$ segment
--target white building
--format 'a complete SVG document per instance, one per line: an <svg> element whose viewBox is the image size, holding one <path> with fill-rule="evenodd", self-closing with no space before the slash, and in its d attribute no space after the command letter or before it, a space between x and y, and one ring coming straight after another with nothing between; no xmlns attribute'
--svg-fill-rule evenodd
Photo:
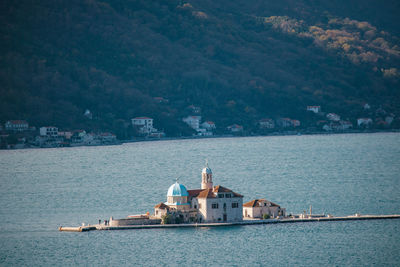
<svg viewBox="0 0 400 267"><path fill-rule="evenodd" d="M73 134L72 132L68 131L59 131L58 134L59 136L64 138L68 140L70 140Z"/></svg>
<svg viewBox="0 0 400 267"><path fill-rule="evenodd" d="M100 133L99 136L101 142L107 144L112 144L117 142L116 134L115 136L114 134L107 132L102 132L104 133Z"/></svg>
<svg viewBox="0 0 400 267"><path fill-rule="evenodd" d="M185 186L177 182L168 188L167 198L167 202L156 205L154 216L157 218L162 218L162 216L168 214L172 215L176 218L180 218L184 221L197 222L227 222L242 221L243 217L243 196L225 187L213 185L212 172L208 165L202 170L202 176L201 189L187 190Z"/></svg>
<svg viewBox="0 0 400 267"><path fill-rule="evenodd" d="M85 130L77 130L73 131L71 138L72 143L79 144L80 144L84 143L87 139L87 134Z"/></svg>
<svg viewBox="0 0 400 267"><path fill-rule="evenodd" d="M243 126L236 124L234 124L229 126L228 125L227 130L233 133L235 133L242 132L243 130Z"/></svg>
<svg viewBox="0 0 400 267"><path fill-rule="evenodd" d="M203 128L207 130L207 131L211 131L216 129L216 126L214 122L210 121L206 121L202 123L201 126Z"/></svg>
<svg viewBox="0 0 400 267"><path fill-rule="evenodd" d="M286 210L278 205L265 199L255 199L253 200L248 202L244 204L243 205L243 217L246 218L253 218L262 219L264 215L268 215L269 217L274 218L278 216L286 216Z"/></svg>
<svg viewBox="0 0 400 267"><path fill-rule="evenodd" d="M392 123L394 119L394 115L392 113L390 116L386 116L385 118L385 122L389 125L391 125L391 123Z"/></svg>
<svg viewBox="0 0 400 267"><path fill-rule="evenodd" d="M328 120L335 121L340 121L340 116L334 113L328 113L326 116Z"/></svg>
<svg viewBox="0 0 400 267"><path fill-rule="evenodd" d="M189 116L182 119L183 123L184 122L192 128L192 129L197 130L200 128L201 116Z"/></svg>
<svg viewBox="0 0 400 267"><path fill-rule="evenodd" d="M353 124L349 121L341 121L339 122L341 126L342 131L343 130L347 130L351 128L353 128Z"/></svg>
<svg viewBox="0 0 400 267"><path fill-rule="evenodd" d="M93 117L93 116L90 110L88 109L87 108L83 115L89 119L92 119Z"/></svg>
<svg viewBox="0 0 400 267"><path fill-rule="evenodd" d="M29 123L24 120L10 120L5 123L5 129L8 131L25 131L29 129Z"/></svg>
<svg viewBox="0 0 400 267"><path fill-rule="evenodd" d="M299 127L301 124L299 120L292 120L292 123L293 127Z"/></svg>
<svg viewBox="0 0 400 267"><path fill-rule="evenodd" d="M321 106L307 106L307 111L311 111L315 113L316 114L320 112L321 112Z"/></svg>
<svg viewBox="0 0 400 267"><path fill-rule="evenodd" d="M136 117L131 120L134 127L138 128L139 132L142 134L149 134L158 130L153 127L153 119L148 117Z"/></svg>
<svg viewBox="0 0 400 267"><path fill-rule="evenodd" d="M293 125L293 120L289 118L280 118L276 120L277 124L277 125L283 128L292 127Z"/></svg>
<svg viewBox="0 0 400 267"><path fill-rule="evenodd" d="M45 127L40 127L39 132L40 130L40 136L55 137L59 136L58 135L58 128L53 126L43 126Z"/></svg>
<svg viewBox="0 0 400 267"><path fill-rule="evenodd" d="M259 127L262 129L272 129L275 127L275 123L272 119L266 118L265 118L260 120L259 121Z"/></svg>
<svg viewBox="0 0 400 267"><path fill-rule="evenodd" d="M371 118L359 118L358 117L357 122L358 127L369 127L373 122Z"/></svg>
<svg viewBox="0 0 400 267"><path fill-rule="evenodd" d="M200 114L201 112L201 108L193 105L191 105L186 108L191 112L195 114Z"/></svg>

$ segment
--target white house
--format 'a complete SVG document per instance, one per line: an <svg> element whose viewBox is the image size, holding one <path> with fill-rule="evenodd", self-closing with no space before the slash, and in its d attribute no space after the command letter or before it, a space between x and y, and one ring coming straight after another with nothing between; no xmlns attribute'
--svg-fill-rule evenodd
<svg viewBox="0 0 400 267"><path fill-rule="evenodd" d="M246 218L255 218L262 219L264 214L265 215L269 215L268 216L273 218L279 216L286 216L286 210L278 205L265 199L255 199L253 200L248 202L244 204L243 205L243 217Z"/></svg>
<svg viewBox="0 0 400 267"><path fill-rule="evenodd" d="M390 116L386 116L385 118L385 122L389 125L391 125L391 123L392 123L394 119L394 115L392 113Z"/></svg>
<svg viewBox="0 0 400 267"><path fill-rule="evenodd" d="M58 128L53 126L43 126L45 127L40 127L39 132L40 130L40 136L55 137L59 136L58 135Z"/></svg>
<svg viewBox="0 0 400 267"><path fill-rule="evenodd" d="M358 127L365 126L363 127L367 127L370 126L373 122L371 118L359 118L358 117L357 122Z"/></svg>
<svg viewBox="0 0 400 267"><path fill-rule="evenodd" d="M217 128L216 127L216 126L214 122L210 121L206 121L202 123L201 126L203 128L209 131L211 131Z"/></svg>
<svg viewBox="0 0 400 267"><path fill-rule="evenodd" d="M353 124L349 121L342 121L338 122L340 123L342 130L347 130L351 128L353 128Z"/></svg>
<svg viewBox="0 0 400 267"><path fill-rule="evenodd" d="M292 123L293 127L299 127L301 124L299 120L292 120Z"/></svg>
<svg viewBox="0 0 400 267"><path fill-rule="evenodd" d="M284 128L288 127L292 127L293 125L293 120L289 118L280 118L276 120L278 126L279 124L279 126Z"/></svg>
<svg viewBox="0 0 400 267"><path fill-rule="evenodd" d="M74 130L72 134L71 139L72 143L80 144L84 143L87 139L87 134L85 130Z"/></svg>
<svg viewBox="0 0 400 267"><path fill-rule="evenodd" d="M88 119L92 119L93 117L93 116L90 110L88 109L86 109L85 113L84 111L84 116L88 118Z"/></svg>
<svg viewBox="0 0 400 267"><path fill-rule="evenodd" d="M332 131L332 127L328 124L324 124L322 128L323 130L328 132L331 131Z"/></svg>
<svg viewBox="0 0 400 267"><path fill-rule="evenodd" d="M243 130L243 126L236 124L234 124L229 126L228 125L227 130L233 133L235 133L242 132Z"/></svg>
<svg viewBox="0 0 400 267"><path fill-rule="evenodd" d="M321 112L321 106L307 106L307 111L311 111L317 114L317 113Z"/></svg>
<svg viewBox="0 0 400 267"><path fill-rule="evenodd" d="M200 126L201 116L189 116L187 117L182 119L182 121L189 125L192 129L197 130L201 127Z"/></svg>
<svg viewBox="0 0 400 267"><path fill-rule="evenodd" d="M195 114L200 114L201 112L201 108L197 106L191 105L187 107L188 110Z"/></svg>
<svg viewBox="0 0 400 267"><path fill-rule="evenodd" d="M104 132L99 134L99 137L102 143L107 143L111 144L116 142L117 140L116 135L113 134L108 132Z"/></svg>
<svg viewBox="0 0 400 267"><path fill-rule="evenodd" d="M148 117L137 117L132 119L131 118L132 124L133 126L137 128L138 128L139 132L143 134L149 134L158 130L153 127L153 119Z"/></svg>
<svg viewBox="0 0 400 267"><path fill-rule="evenodd" d="M328 120L335 121L340 121L340 116L334 113L328 113L326 116Z"/></svg>
<svg viewBox="0 0 400 267"><path fill-rule="evenodd" d="M24 120L10 120L5 123L5 129L9 131L25 131L29 129L29 123Z"/></svg>
<svg viewBox="0 0 400 267"><path fill-rule="evenodd" d="M68 131L58 131L58 134L59 136L64 138L68 140L71 139L71 138L73 134L72 132Z"/></svg>
<svg viewBox="0 0 400 267"><path fill-rule="evenodd" d="M275 123L272 119L266 118L259 120L259 128L264 129L271 129L275 128Z"/></svg>

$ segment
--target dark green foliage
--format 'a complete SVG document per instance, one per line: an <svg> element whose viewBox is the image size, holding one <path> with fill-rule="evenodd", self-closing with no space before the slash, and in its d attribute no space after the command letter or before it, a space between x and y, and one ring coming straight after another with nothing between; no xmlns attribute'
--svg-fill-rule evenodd
<svg viewBox="0 0 400 267"><path fill-rule="evenodd" d="M155 118L155 128L164 129L168 136L192 134L191 130L181 121L186 107L192 103L201 107L203 118L215 121L220 130L233 122L251 128L260 117L287 116L300 119L306 115L304 111L306 105L321 105L325 111L337 112L348 118L365 102L384 107L387 111L399 113L399 55L388 54L381 49L374 50L381 58L373 64L366 62L356 64L348 57L315 44L314 40L277 30L259 19L272 16L284 16L297 21L303 20L305 25L326 25L331 18L367 21L379 31L385 31L391 48L399 45L399 7L396 1L345 1L341 0L308 2L300 0L272 1L208 1L154 0L67 1L63 0L37 2L16 0L1 2L0 11L0 122L12 119L26 119L33 125L54 125L64 129L109 130L115 132L121 140L132 136L133 131L125 122L136 116L147 116ZM160 96L169 99L169 104L157 104L152 98ZM87 108L93 113L92 121L82 116ZM302 26L299 31L306 31L307 27Z"/></svg>
<svg viewBox="0 0 400 267"><path fill-rule="evenodd" d="M172 222L172 215L170 214L166 214L161 217L162 224L171 224Z"/></svg>

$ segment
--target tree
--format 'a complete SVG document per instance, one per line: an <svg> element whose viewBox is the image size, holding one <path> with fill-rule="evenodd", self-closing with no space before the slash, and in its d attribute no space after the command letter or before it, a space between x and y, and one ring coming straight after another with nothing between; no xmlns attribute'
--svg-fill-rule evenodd
<svg viewBox="0 0 400 267"><path fill-rule="evenodd" d="M266 220L264 219L269 219L270 217L270 215L268 214L263 214L263 219Z"/></svg>

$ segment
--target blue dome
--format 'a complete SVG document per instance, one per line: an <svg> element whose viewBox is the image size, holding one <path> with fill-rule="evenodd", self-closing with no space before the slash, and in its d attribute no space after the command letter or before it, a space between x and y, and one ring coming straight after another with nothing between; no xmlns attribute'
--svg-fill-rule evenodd
<svg viewBox="0 0 400 267"><path fill-rule="evenodd" d="M189 196L188 192L185 186L176 182L176 183L170 186L168 190L167 197L172 196Z"/></svg>

